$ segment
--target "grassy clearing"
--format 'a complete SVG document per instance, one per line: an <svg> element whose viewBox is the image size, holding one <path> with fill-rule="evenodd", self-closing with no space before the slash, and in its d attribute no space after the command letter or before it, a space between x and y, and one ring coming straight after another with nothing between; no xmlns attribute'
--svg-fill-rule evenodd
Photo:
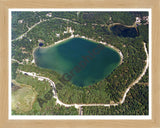
<svg viewBox="0 0 160 128"><path fill-rule="evenodd" d="M36 90L31 87L33 86L21 84L14 82L14 86L11 88L15 88L17 89L12 89L12 110L15 110L17 112L24 112L28 111L32 109L32 106L36 98L37 94L37 92L35 91Z"/></svg>

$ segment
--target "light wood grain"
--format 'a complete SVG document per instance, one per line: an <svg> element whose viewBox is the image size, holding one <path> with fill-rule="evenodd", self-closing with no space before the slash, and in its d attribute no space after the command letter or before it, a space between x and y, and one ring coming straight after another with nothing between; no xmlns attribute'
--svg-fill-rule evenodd
<svg viewBox="0 0 160 128"><path fill-rule="evenodd" d="M159 128L160 126L160 68L160 49L159 51L160 45L160 1L158 0L100 0L87 0L89 1L83 0L0 0L0 128L44 128L44 127L51 128L55 128L53 127L60 128L99 128L99 127L106 128L106 127L113 128L121 128L125 127L138 128L138 127L143 128ZM152 10L152 120L92 120L88 121L84 120L45 120L30 120L24 121L26 120L8 120L8 9L11 8L151 8Z"/></svg>

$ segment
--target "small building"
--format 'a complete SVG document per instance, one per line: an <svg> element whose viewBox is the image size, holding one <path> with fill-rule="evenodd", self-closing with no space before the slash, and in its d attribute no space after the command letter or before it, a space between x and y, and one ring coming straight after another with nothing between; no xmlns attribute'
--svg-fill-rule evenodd
<svg viewBox="0 0 160 128"><path fill-rule="evenodd" d="M18 20L18 23L21 24L23 23L23 20Z"/></svg>
<svg viewBox="0 0 160 128"><path fill-rule="evenodd" d="M141 23L141 18L140 17L136 17L136 23Z"/></svg>
<svg viewBox="0 0 160 128"><path fill-rule="evenodd" d="M46 17L52 17L52 13L48 13L47 15L46 13Z"/></svg>
<svg viewBox="0 0 160 128"><path fill-rule="evenodd" d="M112 21L112 17L109 17L109 21Z"/></svg>
<svg viewBox="0 0 160 128"><path fill-rule="evenodd" d="M73 32L72 31L71 27L67 27L67 32L69 33Z"/></svg>
<svg viewBox="0 0 160 128"><path fill-rule="evenodd" d="M149 24L149 17L147 16L143 16L143 20L147 22L145 23L144 24L144 25Z"/></svg>
<svg viewBox="0 0 160 128"><path fill-rule="evenodd" d="M64 31L64 33L69 33L66 31Z"/></svg>
<svg viewBox="0 0 160 128"><path fill-rule="evenodd" d="M143 16L143 20L149 21L148 20L148 16Z"/></svg>
<svg viewBox="0 0 160 128"><path fill-rule="evenodd" d="M60 37L60 34L56 33L56 36L59 37Z"/></svg>

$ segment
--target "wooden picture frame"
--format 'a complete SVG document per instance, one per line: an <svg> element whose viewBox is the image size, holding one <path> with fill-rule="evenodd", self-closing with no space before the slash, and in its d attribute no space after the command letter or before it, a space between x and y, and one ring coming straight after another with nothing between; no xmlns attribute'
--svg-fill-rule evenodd
<svg viewBox="0 0 160 128"><path fill-rule="evenodd" d="M156 128L160 127L160 120L159 116L160 112L160 105L159 101L160 95L160 91L159 87L160 81L158 78L160 69L158 65L159 61L159 57L156 55L159 55L159 51L158 49L159 45L158 43L160 40L159 34L160 34L159 28L160 16L159 18L160 8L160 4L159 0L141 0L143 1L136 0L132 1L122 0L119 1L117 0L113 2L108 0L104 1L97 1L93 0L93 1L76 0L70 1L60 0L55 0L51 1L47 0L46 1L42 0L36 1L31 0L27 1L13 0L14 1L8 0L6 1L0 0L0 38L0 79L1 83L0 96L0 127L5 128L16 127L18 128L25 127L54 127L96 127L140 127L150 128L151 127ZM8 57L8 53L9 45L8 47L9 37L9 12L8 14L10 8L134 8L148 8L152 9L152 27L151 32L152 32L151 36L152 42L152 84L152 106L152 120L128 120L130 119L122 120L9 120L8 115L9 115L8 106L8 77L9 71L8 66L9 68Z"/></svg>

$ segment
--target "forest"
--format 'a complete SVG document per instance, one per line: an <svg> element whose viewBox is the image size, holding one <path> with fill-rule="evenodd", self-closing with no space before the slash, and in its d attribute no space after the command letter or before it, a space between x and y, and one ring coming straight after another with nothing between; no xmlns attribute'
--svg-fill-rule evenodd
<svg viewBox="0 0 160 128"><path fill-rule="evenodd" d="M149 12L80 12L78 16L76 12L12 12L12 31L12 39L16 38L28 30L27 28L33 25L43 19L50 19L41 23L35 27L30 31L27 34L23 39L12 41L12 58L17 60L21 62L25 59L29 59L29 63L22 64L12 63L12 79L16 80L20 83L25 83L37 87L41 90L37 90L41 96L39 96L33 106L33 110L26 114L71 114L77 114L77 110L74 108L65 108L61 106L55 105L55 107L49 107L54 104L55 104L55 100L53 98L45 103L44 104L44 109L43 106L39 106L39 102L43 101L45 93L50 90L42 92L43 87L38 85L34 80L28 77L25 77L21 74L17 74L17 69L18 69L30 72L30 71L35 72L42 76L48 77L54 81L56 85L56 89L59 98L62 102L70 104L71 103L116 103L120 101L127 87L131 83L141 74L143 69L145 65L146 55L144 49L143 42L147 43L147 49L149 48L148 33L148 25L141 25L137 27L138 31L138 36L134 37L128 37L118 36L108 29L109 24L116 23L120 23L126 25L132 25L135 21L135 17L139 16L140 17L147 16ZM121 50L123 57L123 63L119 66L107 77L103 80L96 83L90 86L82 87L78 87L69 82L60 85L59 77L61 78L60 74L50 70L46 69L40 68L30 62L34 59L32 55L34 49L39 46L39 40L44 43L44 47L50 45L59 40L64 39L71 36L71 33L64 33L67 27L71 27L74 31L73 35L78 35L87 37L93 39L97 41L102 41L112 45ZM107 115L112 114L148 114L148 87L138 84L129 92L128 97L123 105L108 108L104 107L83 107L84 114L103 114ZM148 82L148 71L145 76L142 78L141 82L146 83ZM54 19L54 17L57 17L69 19L70 21L63 20L59 19ZM46 13L51 13L53 17L46 17ZM141 92L145 101L143 100L141 104ZM23 19L23 23L18 23L18 21ZM48 111L45 111L46 106L48 106ZM78 22L76 24L72 22L72 21ZM137 102L130 102L130 100L135 101ZM49 86L45 82L44 85ZM41 108L42 112L38 112ZM55 35L60 33L60 36ZM49 111L51 113L45 113ZM14 111L13 114L17 114ZM133 95L135 91L135 95ZM53 110L52 112L49 110Z"/></svg>
<svg viewBox="0 0 160 128"><path fill-rule="evenodd" d="M119 106L103 107L102 106L96 107L83 107L83 114L86 115L148 115L149 113L149 108L148 103L149 105L148 98L148 86L140 85L137 84L132 88L131 89L127 95L126 99L124 103L125 104L117 105Z"/></svg>

